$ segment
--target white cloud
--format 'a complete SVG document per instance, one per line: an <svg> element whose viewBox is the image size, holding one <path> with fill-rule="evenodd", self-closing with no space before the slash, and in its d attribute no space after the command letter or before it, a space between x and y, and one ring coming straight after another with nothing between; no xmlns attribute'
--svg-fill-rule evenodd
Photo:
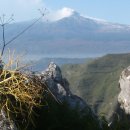
<svg viewBox="0 0 130 130"><path fill-rule="evenodd" d="M4 13L5 14L9 15L14 14L14 18L16 21L20 21L29 20L34 18L39 17L40 14L39 13L37 10L40 8L41 8L45 7L43 1L44 0L0 0L0 15Z"/></svg>
<svg viewBox="0 0 130 130"><path fill-rule="evenodd" d="M71 16L75 11L74 10L70 8L65 7L61 9L56 11L52 11L45 17L49 20L52 21L56 21L61 19L67 17Z"/></svg>
<svg viewBox="0 0 130 130"><path fill-rule="evenodd" d="M59 16L59 18L67 17L73 14L74 10L73 9L64 7L63 9L57 11L57 16Z"/></svg>

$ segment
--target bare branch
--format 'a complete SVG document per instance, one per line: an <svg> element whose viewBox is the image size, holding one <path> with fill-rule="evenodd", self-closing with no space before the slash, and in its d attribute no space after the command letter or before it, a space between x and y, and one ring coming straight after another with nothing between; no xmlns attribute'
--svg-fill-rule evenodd
<svg viewBox="0 0 130 130"><path fill-rule="evenodd" d="M4 13L1 18L0 16L0 20L1 24L0 24L2 28L2 36L3 44L1 54L0 56L2 57L6 46L5 33L5 25L10 23L12 20L12 16L14 15L11 15L11 16L6 22L5 15Z"/></svg>
<svg viewBox="0 0 130 130"><path fill-rule="evenodd" d="M45 13L44 13L39 9L40 14L41 12L41 17L40 17L34 21L34 22L25 28L24 30L17 34L17 35L7 42L6 43L5 36L5 26L14 20L13 17L13 15L11 15L11 17L7 20L5 20L5 15L4 13L2 17L0 17L0 23L2 24L0 24L2 28L3 40L3 44L1 54L0 56L2 57L4 53L5 47L15 40L29 29L41 19L42 19L43 16L45 16ZM44 12L46 12L47 9L45 7Z"/></svg>
<svg viewBox="0 0 130 130"><path fill-rule="evenodd" d="M3 14L3 25L5 21L5 14Z"/></svg>
<svg viewBox="0 0 130 130"><path fill-rule="evenodd" d="M0 25L2 25L3 24L2 19L0 16L0 20L1 24Z"/></svg>
<svg viewBox="0 0 130 130"><path fill-rule="evenodd" d="M20 36L30 28L42 18L43 16L39 18L26 28L14 37L9 41L5 44L8 45L9 44Z"/></svg>
<svg viewBox="0 0 130 130"><path fill-rule="evenodd" d="M5 25L3 23L2 28L3 34L2 32L3 36L3 45L1 53L1 57L3 55L5 48L6 44L5 37Z"/></svg>
<svg viewBox="0 0 130 130"><path fill-rule="evenodd" d="M8 24L12 22L13 20L14 22L13 15L14 17L13 13L10 18L4 23L7 24Z"/></svg>

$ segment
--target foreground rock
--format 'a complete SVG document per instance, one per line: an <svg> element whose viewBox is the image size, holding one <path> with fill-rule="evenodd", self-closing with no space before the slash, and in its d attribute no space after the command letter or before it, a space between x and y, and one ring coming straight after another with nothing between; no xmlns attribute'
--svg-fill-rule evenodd
<svg viewBox="0 0 130 130"><path fill-rule="evenodd" d="M69 108L73 110L75 110L80 114L81 118L84 117L86 118L90 124L93 122L94 122L93 126L92 124L90 130L93 129L102 129L102 123L101 123L96 115L86 103L84 100L77 96L72 94L70 90L68 81L64 78L63 79L62 74L60 68L55 63L51 62L46 70L42 72L41 76L41 80L46 83L49 88L51 92L54 96L53 96L55 99L59 104L63 104L66 103ZM90 118L90 122L89 122L89 118ZM88 115L88 119L87 118Z"/></svg>
<svg viewBox="0 0 130 130"><path fill-rule="evenodd" d="M2 110L1 109L0 116L0 130L18 130L16 126L15 125L14 121L8 119L5 112Z"/></svg>
<svg viewBox="0 0 130 130"><path fill-rule="evenodd" d="M54 62L50 63L47 69L41 73L36 75L32 73L32 76L38 76L40 80L44 85L46 82L48 88L47 93L43 94L44 97L49 105L46 105L40 108L35 108L35 112L36 111L38 115L36 118L35 129L30 123L27 128L29 130L44 130L42 129L48 130L46 129L53 130L57 129L70 130L74 129L77 130L81 129L83 130L87 130L87 129L91 130L95 129L96 130L101 130L102 128L102 124L99 120L98 118L88 105L81 98L77 96L72 94L69 88L69 84L67 80L66 79L62 77L62 74L60 69ZM0 116L0 130L18 130L18 128L16 128L15 123L18 124L14 121L12 121L7 118L5 113L1 109ZM48 99L48 97L51 92L51 95ZM52 97L54 98L49 98ZM45 101L44 99L43 102Z"/></svg>
<svg viewBox="0 0 130 130"><path fill-rule="evenodd" d="M81 98L77 96L72 94L69 88L69 84L67 80L66 79L62 77L62 74L60 68L54 63L52 61L46 70L42 72L42 78L43 82L46 82L50 90L54 95L56 99L59 103L66 102L67 102L69 106L73 109L77 108L78 106L79 111L83 111L84 109L89 108L85 102Z"/></svg>
<svg viewBox="0 0 130 130"><path fill-rule="evenodd" d="M130 67L129 67L123 71L120 77L119 83L121 91L120 92L119 96L118 97L118 101L120 104L121 109L123 109L124 110L126 114L130 114Z"/></svg>
<svg viewBox="0 0 130 130"><path fill-rule="evenodd" d="M119 80L119 84L120 92L118 96L118 104L112 118L112 125L113 129L122 130L129 130L130 128L130 67L127 68L122 72Z"/></svg>

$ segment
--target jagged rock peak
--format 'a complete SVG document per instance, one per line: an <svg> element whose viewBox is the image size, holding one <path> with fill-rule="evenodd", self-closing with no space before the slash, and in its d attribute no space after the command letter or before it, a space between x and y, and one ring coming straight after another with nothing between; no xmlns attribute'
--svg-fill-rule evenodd
<svg viewBox="0 0 130 130"><path fill-rule="evenodd" d="M126 114L130 114L130 65L129 67L125 69L122 73L120 77L119 83L121 91L120 92L119 96L118 97L118 101L120 105L121 109L123 109L124 110Z"/></svg>
<svg viewBox="0 0 130 130"><path fill-rule="evenodd" d="M61 72L60 67L53 62L49 62L51 63L49 64L47 69L41 73L44 75L45 75L46 78L51 78L57 81L61 81L62 80L62 76Z"/></svg>

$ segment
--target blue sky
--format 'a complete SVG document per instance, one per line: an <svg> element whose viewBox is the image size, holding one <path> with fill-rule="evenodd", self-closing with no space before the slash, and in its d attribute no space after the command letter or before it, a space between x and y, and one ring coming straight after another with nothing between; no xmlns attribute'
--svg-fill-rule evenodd
<svg viewBox="0 0 130 130"><path fill-rule="evenodd" d="M93 17L101 19L104 19L111 22L121 23L126 24L130 24L130 0L0 0L0 14L1 16L4 12L8 17L12 14L14 14L14 19L17 21L22 21L29 20L34 18L39 17L39 12L36 10L39 8L44 8L46 7L49 11L50 9L50 14L51 12L55 13L58 9L59 12L62 8L66 7L71 8L77 11L82 15Z"/></svg>

